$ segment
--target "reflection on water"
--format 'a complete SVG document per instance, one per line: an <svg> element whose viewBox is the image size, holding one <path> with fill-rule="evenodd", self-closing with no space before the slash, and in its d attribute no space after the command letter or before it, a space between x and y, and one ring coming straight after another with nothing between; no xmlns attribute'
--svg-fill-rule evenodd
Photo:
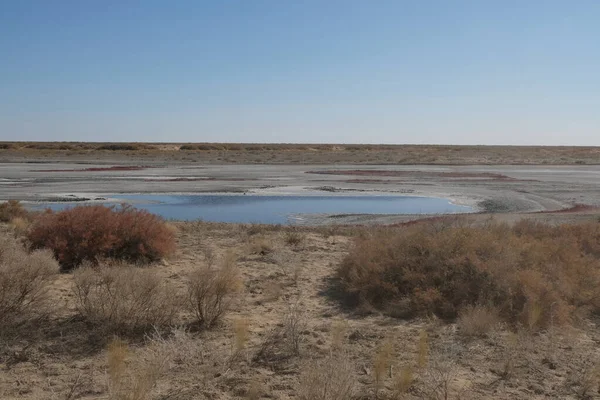
<svg viewBox="0 0 600 400"><path fill-rule="evenodd" d="M304 214L426 214L471 212L470 207L454 205L446 199L440 198L400 196L267 196L245 195L105 195L109 197L133 201L136 208L145 209L168 219L185 220L201 219L206 221L223 222L258 223L283 224L296 222ZM69 203L49 203L42 206L57 210L75 206Z"/></svg>

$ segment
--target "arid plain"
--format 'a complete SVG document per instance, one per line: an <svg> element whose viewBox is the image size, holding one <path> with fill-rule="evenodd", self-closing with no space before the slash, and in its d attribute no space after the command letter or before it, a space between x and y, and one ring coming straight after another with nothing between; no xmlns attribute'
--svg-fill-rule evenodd
<svg viewBox="0 0 600 400"><path fill-rule="evenodd" d="M589 304L568 303L573 315L561 322L553 318L554 304L548 304L549 322L536 313L540 303L515 320L482 317L476 308L461 311L457 318L442 318L435 312L401 316L366 301L356 308L340 294L341 265L349 265L361 245L376 245L369 240L422 230L436 237L448 231L468 235L468 228L496 230L500 237L508 232L494 225L528 219L550 225L580 223L595 229L600 211L600 150L593 148L532 148L420 146L284 146L271 149L245 145L182 149L186 145L151 144L121 149L84 144L43 145L31 149L19 142L0 147L0 200L39 201L94 198L121 193L137 193L360 194L395 194L442 197L473 207L476 213L461 216L367 215L315 216L307 226L279 226L193 222L171 222L178 250L167 258L145 268L184 296L188 276L198 267L234 263L242 283L222 321L210 329L195 329L183 307L176 316L172 328L146 332L142 335L119 335L128 348L121 390L115 390L111 372L116 334L89 323L78 313L72 272L53 276L49 294L56 311L43 324L24 332L5 334L0 352L0 397L8 399L336 399L463 399L600 398L600 337L593 293ZM566 288L549 279L535 293L550 293L555 287L569 299L579 286ZM2 223L2 236L21 239L23 227ZM544 247L533 239L530 247L552 254L552 244ZM520 237L546 237L526 227ZM594 235L586 245L596 250L600 237ZM484 247L469 247L470 255L481 256ZM157 358L163 358L159 372L149 370ZM497 253L519 257L504 247Z"/></svg>

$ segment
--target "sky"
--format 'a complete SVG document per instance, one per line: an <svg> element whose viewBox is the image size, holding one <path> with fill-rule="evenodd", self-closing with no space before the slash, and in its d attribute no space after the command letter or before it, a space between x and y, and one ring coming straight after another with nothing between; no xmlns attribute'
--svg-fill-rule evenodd
<svg viewBox="0 0 600 400"><path fill-rule="evenodd" d="M0 140L79 141L218 142L572 145L600 145L600 0L507 0L412 0L262 0L180 1L0 0Z"/></svg>

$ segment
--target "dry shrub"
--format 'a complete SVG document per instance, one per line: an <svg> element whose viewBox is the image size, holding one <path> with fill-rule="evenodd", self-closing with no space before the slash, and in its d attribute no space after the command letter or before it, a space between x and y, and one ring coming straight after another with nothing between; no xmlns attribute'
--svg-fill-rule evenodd
<svg viewBox="0 0 600 400"><path fill-rule="evenodd" d="M345 400L352 399L354 395L354 384L355 380L354 371L354 367L349 359L345 355L332 356L323 359L310 361L302 366L297 391L297 398L301 400Z"/></svg>
<svg viewBox="0 0 600 400"><path fill-rule="evenodd" d="M163 327L171 324L178 311L180 302L175 293L174 288L167 284L151 270L147 270L125 265L116 265L93 268L88 266L82 267L75 271L73 278L73 289L79 313L90 322L114 332L122 332L131 333L148 330L154 327Z"/></svg>
<svg viewBox="0 0 600 400"><path fill-rule="evenodd" d="M27 232L31 224L29 220L23 217L16 217L10 220L10 226L12 229L15 237L20 237L24 236Z"/></svg>
<svg viewBox="0 0 600 400"><path fill-rule="evenodd" d="M29 253L19 244L14 240L7 238L0 238L0 329L18 325L36 320L47 315L49 311L48 291L51 283L59 272L59 267L49 251L42 250Z"/></svg>
<svg viewBox="0 0 600 400"><path fill-rule="evenodd" d="M287 360L300 354L300 347L302 340L302 333L306 328L306 320L301 310L299 303L292 303L289 307L281 322L273 329L266 336L254 358L254 361L272 364Z"/></svg>
<svg viewBox="0 0 600 400"><path fill-rule="evenodd" d="M285 235L284 240L285 238L285 243L291 246L295 247L300 245L304 242L306 237L303 233L293 230L285 232Z"/></svg>
<svg viewBox="0 0 600 400"><path fill-rule="evenodd" d="M209 266L204 266L197 269L189 275L188 286L188 303L199 324L204 327L209 328L216 324L229 309L236 293L240 292L241 286L241 282L234 254L228 254L222 261L219 268L212 268Z"/></svg>
<svg viewBox="0 0 600 400"><path fill-rule="evenodd" d="M248 244L248 252L251 254L255 254L263 256L267 255L273 252L274 250L272 243L265 237L261 236L252 236Z"/></svg>
<svg viewBox="0 0 600 400"><path fill-rule="evenodd" d="M101 259L110 258L139 263L156 261L172 253L175 249L175 236L173 230L169 228L161 218L144 210L138 210L126 205L119 208L95 205L91 206L81 206L55 213L50 211L38 217L28 233L28 238L33 248L50 248L64 270L71 270L86 260L96 265Z"/></svg>
<svg viewBox="0 0 600 400"><path fill-rule="evenodd" d="M502 320L514 323L521 323L533 330L571 322L575 310L600 312L600 223L556 226L523 221L512 227L505 224L489 223L484 226L473 226L420 224L403 230L386 230L359 237L337 271L348 302L354 305L366 304L396 316L407 317L433 314L442 318L455 319L464 308L485 304L496 307Z"/></svg>
<svg viewBox="0 0 600 400"><path fill-rule="evenodd" d="M9 200L0 204L0 222L9 222L15 218L26 218L28 213L26 209L22 205L19 201L15 200Z"/></svg>
<svg viewBox="0 0 600 400"><path fill-rule="evenodd" d="M461 334L468 336L484 336L497 327L500 322L499 314L497 308L485 306L478 305L474 306L467 306L459 312L458 324Z"/></svg>

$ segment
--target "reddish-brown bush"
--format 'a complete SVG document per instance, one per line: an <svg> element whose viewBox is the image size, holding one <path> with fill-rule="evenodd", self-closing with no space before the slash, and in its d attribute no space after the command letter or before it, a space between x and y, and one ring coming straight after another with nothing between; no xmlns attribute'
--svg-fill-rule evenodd
<svg viewBox="0 0 600 400"><path fill-rule="evenodd" d="M496 307L504 320L538 328L554 323L566 323L571 321L574 311L600 310L600 224L588 224L553 226L523 220L512 227L502 224L489 224L485 226L434 226L430 224L418 225L402 230L376 232L357 239L349 254L337 270L343 289L353 304L363 303L398 316L435 314L443 318L455 318L464 307L487 305Z"/></svg>
<svg viewBox="0 0 600 400"><path fill-rule="evenodd" d="M29 231L27 236L33 248L50 248L64 270L70 270L78 266L84 261L95 263L104 258L109 258L138 263L155 261L173 252L175 248L175 240L173 232L160 217L143 210L138 210L128 206L118 208L96 205L92 206L81 206L59 212L48 212L38 217Z"/></svg>

